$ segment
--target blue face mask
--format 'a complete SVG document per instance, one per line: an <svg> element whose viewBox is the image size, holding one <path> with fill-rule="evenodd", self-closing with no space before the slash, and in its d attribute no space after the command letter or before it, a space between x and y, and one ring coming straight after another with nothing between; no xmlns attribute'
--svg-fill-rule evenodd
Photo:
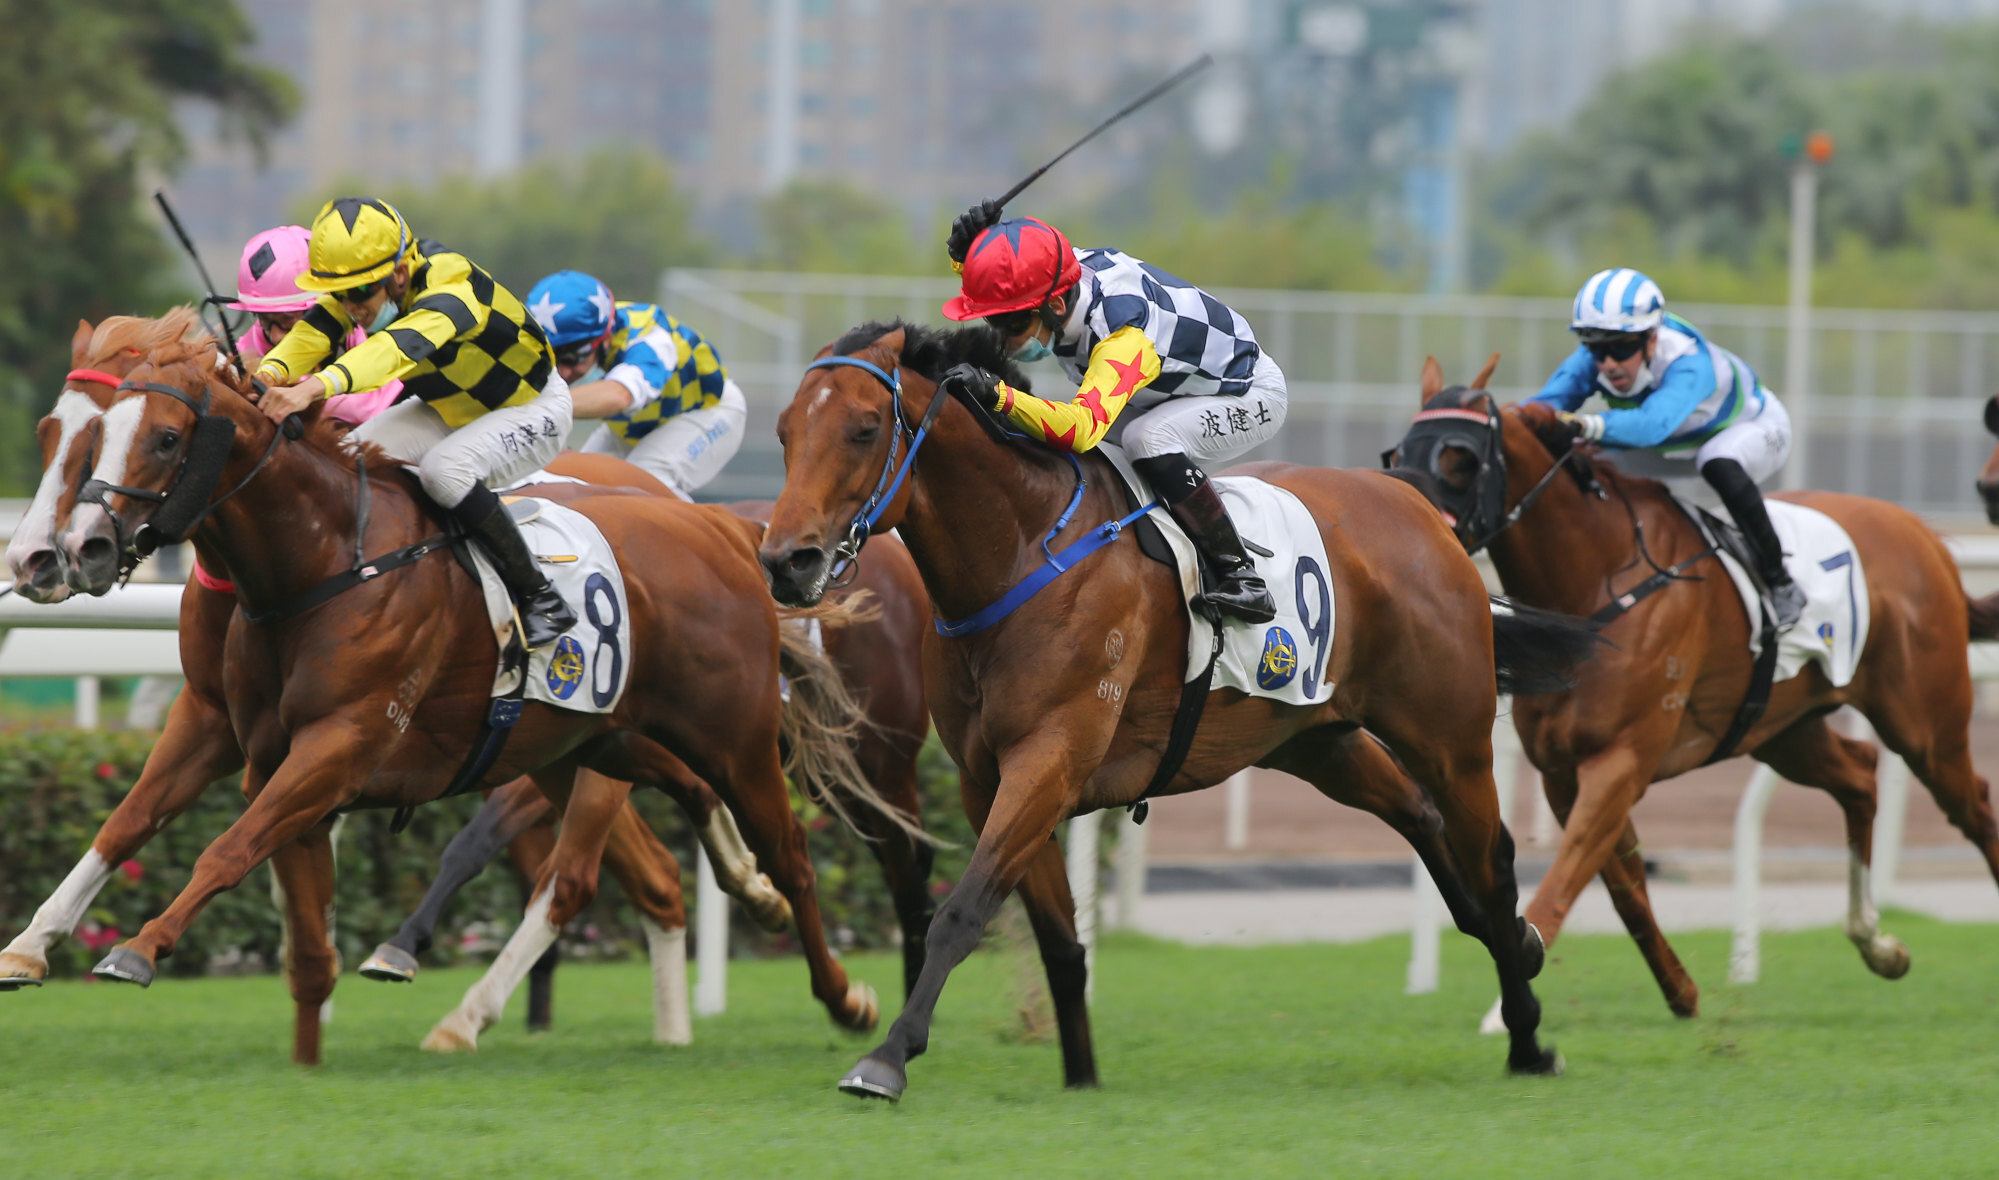
<svg viewBox="0 0 1999 1180"><path fill-rule="evenodd" d="M1010 354L1010 359L1020 364L1031 364L1046 359L1052 355L1052 350L1046 342L1037 337L1031 337Z"/></svg>

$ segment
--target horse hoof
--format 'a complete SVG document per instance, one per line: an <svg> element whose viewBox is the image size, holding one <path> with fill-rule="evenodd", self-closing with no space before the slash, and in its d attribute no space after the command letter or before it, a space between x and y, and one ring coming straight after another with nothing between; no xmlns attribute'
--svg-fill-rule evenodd
<svg viewBox="0 0 1999 1180"><path fill-rule="evenodd" d="M1538 1076L1559 1077L1565 1072L1565 1061L1561 1054L1552 1047L1538 1051L1534 1059L1524 1063L1509 1062L1509 1073L1519 1076Z"/></svg>
<svg viewBox="0 0 1999 1180"><path fill-rule="evenodd" d="M837 1083L840 1092L862 1098L884 1099L893 1102L898 1102L906 1087L906 1076L902 1070L871 1057L865 1057Z"/></svg>
<svg viewBox="0 0 1999 1180"><path fill-rule="evenodd" d="M1892 936L1880 935L1875 938L1869 946L1863 949L1863 958L1870 970L1882 978L1890 980L1900 979L1908 973L1911 965L1911 956L1905 944Z"/></svg>
<svg viewBox="0 0 1999 1180"><path fill-rule="evenodd" d="M405 983L412 982L420 967L414 955L400 947L385 942L377 947L371 956L359 966L359 973L367 978L379 981Z"/></svg>
<svg viewBox="0 0 1999 1180"><path fill-rule="evenodd" d="M1538 977L1544 967L1546 956L1546 944L1541 934L1536 926L1522 919L1523 932L1522 937L1522 950L1524 958L1525 976L1530 981Z"/></svg>
<svg viewBox="0 0 1999 1180"><path fill-rule="evenodd" d="M126 947L116 947L92 970L94 975L103 978L138 984L142 987L148 987L157 974L154 965L136 952Z"/></svg>
<svg viewBox="0 0 1999 1180"><path fill-rule="evenodd" d="M7 953L0 955L0 992L11 991L28 986L42 986L47 969L47 962L29 958L21 954Z"/></svg>
<svg viewBox="0 0 1999 1180"><path fill-rule="evenodd" d="M768 933L782 933L790 929L793 916L789 901L777 890L768 875L759 873L756 879L757 886L750 891L749 906L753 919Z"/></svg>
<svg viewBox="0 0 1999 1180"><path fill-rule="evenodd" d="M836 1018L836 1023L846 1030L858 1033L871 1031L877 1027L879 1019L879 1004L877 994L871 986L863 982L852 981L846 998L845 1011L852 1014L842 1018Z"/></svg>
<svg viewBox="0 0 1999 1180"><path fill-rule="evenodd" d="M421 1042L420 1048L425 1051L442 1053L477 1052L477 1032L454 1011L441 1020Z"/></svg>

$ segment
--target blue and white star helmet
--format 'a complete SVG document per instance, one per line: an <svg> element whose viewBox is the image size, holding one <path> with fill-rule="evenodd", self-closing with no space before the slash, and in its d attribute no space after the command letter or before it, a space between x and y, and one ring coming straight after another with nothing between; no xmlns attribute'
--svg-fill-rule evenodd
<svg viewBox="0 0 1999 1180"><path fill-rule="evenodd" d="M1650 331L1662 322L1664 313L1663 294L1655 282L1640 272L1629 268L1614 268L1598 272L1587 281L1575 297L1571 328L1578 333L1637 333Z"/></svg>
<svg viewBox="0 0 1999 1180"><path fill-rule="evenodd" d="M611 290L595 277L572 270L563 270L543 278L532 287L525 302L555 349L601 339L610 334L616 310Z"/></svg>

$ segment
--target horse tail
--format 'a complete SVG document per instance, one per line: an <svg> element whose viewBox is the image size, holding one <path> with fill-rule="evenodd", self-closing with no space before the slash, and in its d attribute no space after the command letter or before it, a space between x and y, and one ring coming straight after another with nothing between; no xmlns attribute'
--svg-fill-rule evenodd
<svg viewBox="0 0 1999 1180"><path fill-rule="evenodd" d="M1974 641L1999 639L1999 592L1985 597L1967 600L1969 638Z"/></svg>
<svg viewBox="0 0 1999 1180"><path fill-rule="evenodd" d="M1535 695L1566 691L1574 686L1578 667L1594 657L1600 645L1607 643L1586 620L1556 612L1524 606L1497 595L1491 597L1496 681L1500 694Z"/></svg>
<svg viewBox="0 0 1999 1180"><path fill-rule="evenodd" d="M805 796L834 814L846 826L867 838L867 832L855 820L851 805L856 802L876 811L920 845L939 843L910 816L884 799L867 779L854 754L854 737L861 727L873 723L815 637L813 626L851 626L880 616L866 590L809 608L780 608L780 668L789 687L781 708L780 730L784 772Z"/></svg>

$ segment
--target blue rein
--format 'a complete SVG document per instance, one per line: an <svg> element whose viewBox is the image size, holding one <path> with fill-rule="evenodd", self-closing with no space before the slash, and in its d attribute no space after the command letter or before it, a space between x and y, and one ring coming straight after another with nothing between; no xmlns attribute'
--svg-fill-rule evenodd
<svg viewBox="0 0 1999 1180"><path fill-rule="evenodd" d="M1161 504L1157 499L1119 519L1105 522L1057 553L1049 547L1072 520L1088 487L1080 461L1073 452L1063 452L1074 470L1076 485L1067 506L1041 542L1046 560L992 604L968 616L953 620L935 619L935 628L941 636L955 638L978 633L1004 620L1078 562L1115 541L1123 530ZM909 431L902 409L900 367L891 372L857 357L831 356L809 363L807 370L837 367L859 368L879 380L891 393L894 427L890 448L874 491L854 519L847 536L834 550L836 578L858 559L859 552L913 469L917 454L948 394L939 388L917 429ZM905 433L912 439L899 467L896 454Z"/></svg>

